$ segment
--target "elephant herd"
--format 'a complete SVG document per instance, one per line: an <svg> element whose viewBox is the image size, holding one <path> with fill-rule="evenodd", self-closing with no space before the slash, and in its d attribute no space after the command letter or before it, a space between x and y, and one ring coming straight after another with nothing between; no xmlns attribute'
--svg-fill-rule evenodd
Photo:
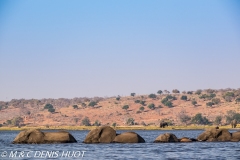
<svg viewBox="0 0 240 160"><path fill-rule="evenodd" d="M223 142L227 141L238 142L240 141L240 131L235 132L231 133L226 129L220 129L217 127L215 128L207 129L196 138L190 138L186 137L178 138L172 133L168 133L160 134L154 141L154 143L181 142L194 142L198 141L219 142ZM87 134L83 143L144 143L145 141L141 136L134 132L126 132L119 134L110 126L102 126L92 130ZM25 130L20 132L13 141L12 143L16 144L20 143L20 144L24 143L29 144L57 143L73 143L77 142L75 138L69 133L65 131L55 132L43 132L37 129L31 129L29 130Z"/></svg>

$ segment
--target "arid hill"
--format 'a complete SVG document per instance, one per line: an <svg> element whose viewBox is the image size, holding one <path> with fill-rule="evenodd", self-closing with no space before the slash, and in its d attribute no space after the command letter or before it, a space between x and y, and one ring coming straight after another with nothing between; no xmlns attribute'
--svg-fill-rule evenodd
<svg viewBox="0 0 240 160"><path fill-rule="evenodd" d="M19 126L23 125L30 126L54 126L97 125L149 125L159 125L160 121L165 121L172 125L200 124L212 124L223 125L228 124L232 119L236 119L240 120L240 89L226 89L216 90L210 89L184 92L180 93L177 89L171 92L171 95L169 91L159 91L155 94L145 95L139 95L132 93L125 97L111 97L103 98L99 97L91 98L82 98L66 99L62 98L58 99L43 99L39 100L33 99L29 100L21 99L18 100L14 99L8 102L0 102L0 126Z"/></svg>

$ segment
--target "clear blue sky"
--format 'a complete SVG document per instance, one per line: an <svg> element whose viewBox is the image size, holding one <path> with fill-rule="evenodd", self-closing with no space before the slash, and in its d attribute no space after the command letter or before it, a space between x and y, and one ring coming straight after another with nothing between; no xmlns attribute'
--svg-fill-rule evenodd
<svg viewBox="0 0 240 160"><path fill-rule="evenodd" d="M63 98L128 95L132 92L139 94L156 93L159 89L166 90L178 89L182 91L211 88L215 89L240 87L240 2L236 0L180 0L168 0L164 1L158 0L122 0L117 1L107 0L103 1L95 0L84 1L72 0L25 0L20 1L16 0L7 1L1 0L0 6L0 100L8 101L12 99L51 98Z"/></svg>

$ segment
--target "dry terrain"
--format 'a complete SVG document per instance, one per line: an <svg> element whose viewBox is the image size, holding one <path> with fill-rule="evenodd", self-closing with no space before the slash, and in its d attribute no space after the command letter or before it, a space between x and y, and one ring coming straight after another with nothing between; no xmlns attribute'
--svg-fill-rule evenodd
<svg viewBox="0 0 240 160"><path fill-rule="evenodd" d="M225 125L227 112L231 110L240 113L240 103L236 100L239 96L239 90L215 90L214 93L220 102L211 106L206 105L207 102L212 102L212 99L204 99L199 97L204 94L210 94L206 90L199 94L192 93L194 94L180 93L171 93L156 94L157 98L149 98L149 95L140 95L121 97L117 101L117 97L99 98L77 98L69 100L70 99L60 99L26 100L23 99L19 100L13 100L9 102L0 102L1 109L0 112L0 124L7 126L14 125L9 123L18 117L23 118L19 123L20 125L33 126L78 126L82 125L82 120L86 117L88 117L92 125L95 121L99 121L103 125L111 125L115 123L119 126L124 126L129 118L133 118L135 123L140 125L144 123L147 125L159 125L160 121L164 120L170 122L174 125L186 125L180 120L180 115L184 114L190 117L194 116L198 113L200 113L210 121L214 122L217 116L221 116L222 120L220 125ZM161 101L168 95L174 96L177 100L169 100L174 105L171 107L165 106ZM43 107L47 104L52 104L55 110L54 112L50 112ZM228 92L232 92L236 94L228 99L224 96ZM147 108L152 102L155 106L155 109ZM97 102L97 104L93 106L88 106L91 101ZM186 100L180 99L184 95L188 96ZM123 105L128 105L129 109L123 109ZM191 104L194 99L198 103L195 105ZM143 111L138 110L141 106L145 107ZM139 103L139 101L145 101L144 105ZM77 105L79 107L74 109L73 105ZM190 124L190 120L185 124Z"/></svg>

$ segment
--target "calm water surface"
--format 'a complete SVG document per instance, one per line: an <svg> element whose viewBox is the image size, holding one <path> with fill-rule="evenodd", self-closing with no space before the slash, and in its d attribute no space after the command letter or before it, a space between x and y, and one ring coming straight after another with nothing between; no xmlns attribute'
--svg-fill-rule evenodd
<svg viewBox="0 0 240 160"><path fill-rule="evenodd" d="M128 160L135 159L143 160L148 159L212 159L216 160L227 159L240 159L240 142L204 142L182 143L152 143L158 135L163 133L170 132L174 134L179 138L185 137L195 138L204 131L198 130L182 130L160 131L149 131L137 130L133 131L141 135L145 139L146 143L132 144L121 144L117 143L107 144L86 144L82 143L82 142L89 131L69 131L76 139L79 143L59 144L10 144L19 132L20 131L0 131L0 159L44 159L94 159L102 160L109 159L109 160L116 159L124 159ZM117 131L117 133L126 132L124 131Z"/></svg>

